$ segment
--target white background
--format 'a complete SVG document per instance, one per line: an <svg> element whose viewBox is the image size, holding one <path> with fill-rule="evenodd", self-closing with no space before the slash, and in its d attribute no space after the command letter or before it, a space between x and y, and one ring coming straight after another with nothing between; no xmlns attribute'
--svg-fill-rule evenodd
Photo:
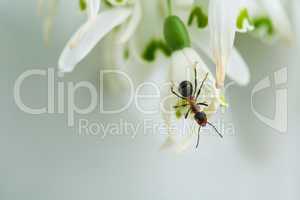
<svg viewBox="0 0 300 200"><path fill-rule="evenodd" d="M199 150L193 148L181 154L158 150L165 136L159 133L144 135L141 130L134 140L127 136L109 136L103 140L94 136L79 136L77 128L67 128L67 114L29 115L19 110L14 101L13 94L14 82L20 74L29 69L45 69L56 66L58 56L66 42L83 20L83 16L77 10L77 1L63 1L59 7L49 48L44 46L42 35L42 19L37 16L36 1L32 0L20 1L0 0L0 89L1 93L0 108L0 200L42 200L67 199L78 200L111 199L168 199L172 200L187 199L191 200L202 199L211 200L216 199L271 200L296 200L300 198L299 188L300 184L298 145L300 145L299 130L300 119L299 114L299 51L298 34L292 47L281 44L270 46L250 37L238 36L237 45L245 59L249 64L252 77L251 83L246 87L233 86L226 94L230 105L224 118L227 122L234 123L235 135L226 137L222 140L212 135L202 136ZM288 67L288 134L280 134L257 119L251 110L250 97L251 91L257 82L284 67ZM101 67L101 42L96 48L74 72L58 81L90 81L97 86L98 80L98 72ZM36 77L26 82L22 89L22 97L26 103L39 107L46 104L47 84L43 77ZM76 119L84 118L104 123L117 122L121 118L130 122L141 122L145 117L132 106L130 110L119 115L103 115L96 111L86 116L76 116ZM257 110L270 116L274 114L274 88L258 95L254 102ZM290 14L295 32L299 30L300 19L291 11L299 9L296 5L289 4ZM152 71L147 80L161 79L165 70L162 65ZM75 100L84 106L90 101L85 92L79 92ZM121 94L109 94L106 98L112 102L117 102ZM159 114L146 117L160 122Z"/></svg>

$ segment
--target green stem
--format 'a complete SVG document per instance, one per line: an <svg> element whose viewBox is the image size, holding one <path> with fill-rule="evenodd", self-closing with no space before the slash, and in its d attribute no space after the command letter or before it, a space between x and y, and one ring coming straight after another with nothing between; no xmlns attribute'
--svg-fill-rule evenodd
<svg viewBox="0 0 300 200"><path fill-rule="evenodd" d="M168 12L169 15L172 15L172 0L167 0Z"/></svg>

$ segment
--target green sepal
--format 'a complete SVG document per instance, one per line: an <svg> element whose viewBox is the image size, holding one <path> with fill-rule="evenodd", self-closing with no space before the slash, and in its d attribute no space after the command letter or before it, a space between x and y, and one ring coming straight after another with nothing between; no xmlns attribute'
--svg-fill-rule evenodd
<svg viewBox="0 0 300 200"><path fill-rule="evenodd" d="M173 51L180 50L186 47L190 47L191 46L190 39L188 32L185 25L181 19L177 16L175 16L174 15L166 18L164 24L164 37L167 44L170 48Z"/></svg>
<svg viewBox="0 0 300 200"><path fill-rule="evenodd" d="M198 28L203 28L207 27L208 23L208 16L202 11L201 7L197 6L195 6L192 10L189 17L188 21L188 25L191 26L193 23L194 19L196 19Z"/></svg>

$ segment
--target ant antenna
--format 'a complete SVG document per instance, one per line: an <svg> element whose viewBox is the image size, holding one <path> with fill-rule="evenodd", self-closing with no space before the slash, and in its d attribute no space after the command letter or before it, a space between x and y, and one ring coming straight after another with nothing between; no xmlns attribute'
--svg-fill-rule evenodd
<svg viewBox="0 0 300 200"><path fill-rule="evenodd" d="M201 126L199 126L198 130L198 134L196 147L197 149L199 145L200 136L200 132Z"/></svg>
<svg viewBox="0 0 300 200"><path fill-rule="evenodd" d="M209 122L207 122L210 126L214 128L218 135L222 138L223 138L223 136L217 129L214 125Z"/></svg>

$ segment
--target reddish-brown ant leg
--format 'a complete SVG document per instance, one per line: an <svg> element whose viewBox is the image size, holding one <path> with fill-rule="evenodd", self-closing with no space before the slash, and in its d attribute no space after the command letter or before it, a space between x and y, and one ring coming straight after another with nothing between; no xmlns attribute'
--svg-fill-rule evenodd
<svg viewBox="0 0 300 200"><path fill-rule="evenodd" d="M218 135L222 138L223 138L223 136L217 129L214 125L209 122L207 122L210 126L214 128Z"/></svg>
<svg viewBox="0 0 300 200"><path fill-rule="evenodd" d="M198 85L197 87L197 81L198 83L197 78L197 68L196 70L197 63L195 63L194 69L195 81L195 85L194 92L193 96L195 96L197 89Z"/></svg>
<svg viewBox="0 0 300 200"><path fill-rule="evenodd" d="M175 92L173 86L171 86L171 92L176 96L180 98L185 100L187 98L185 98L181 96Z"/></svg>
<svg viewBox="0 0 300 200"><path fill-rule="evenodd" d="M185 107L189 105L190 104L184 104L185 105L172 106L176 109L181 107Z"/></svg>
<svg viewBox="0 0 300 200"><path fill-rule="evenodd" d="M199 126L198 130L198 134L197 141L196 148L198 148L200 139L200 134L201 126Z"/></svg>
<svg viewBox="0 0 300 200"><path fill-rule="evenodd" d="M204 82L207 80L209 72L208 74L207 72L206 76L202 82L197 94L195 99L197 100L199 96L204 85Z"/></svg>
<svg viewBox="0 0 300 200"><path fill-rule="evenodd" d="M190 112L191 112L191 108L190 107L185 116L185 119L187 119Z"/></svg>
<svg viewBox="0 0 300 200"><path fill-rule="evenodd" d="M200 105L208 107L208 104L204 103L197 103L197 105Z"/></svg>

